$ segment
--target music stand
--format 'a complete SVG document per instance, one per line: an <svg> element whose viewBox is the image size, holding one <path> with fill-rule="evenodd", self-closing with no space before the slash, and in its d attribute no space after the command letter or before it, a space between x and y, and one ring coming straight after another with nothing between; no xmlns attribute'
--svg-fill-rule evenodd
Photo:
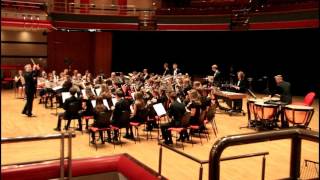
<svg viewBox="0 0 320 180"><path fill-rule="evenodd" d="M160 125L160 121L161 117L165 117L166 115L167 114L165 109L162 103L156 103L158 104L154 104L153 107L158 117L159 117L158 122L158 127L159 125L158 132L158 141L160 141L160 129L161 129Z"/></svg>

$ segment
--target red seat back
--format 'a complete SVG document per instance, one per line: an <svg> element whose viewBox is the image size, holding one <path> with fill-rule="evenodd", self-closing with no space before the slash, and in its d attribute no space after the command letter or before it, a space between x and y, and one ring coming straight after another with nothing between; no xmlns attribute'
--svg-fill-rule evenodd
<svg viewBox="0 0 320 180"><path fill-rule="evenodd" d="M315 98L315 95L317 95L313 92L311 92L307 94L304 99L304 104L310 106L312 105Z"/></svg>

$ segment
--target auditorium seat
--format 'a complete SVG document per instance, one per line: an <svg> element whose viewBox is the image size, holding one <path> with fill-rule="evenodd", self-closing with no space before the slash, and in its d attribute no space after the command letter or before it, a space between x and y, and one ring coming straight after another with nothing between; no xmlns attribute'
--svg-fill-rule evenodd
<svg viewBox="0 0 320 180"><path fill-rule="evenodd" d="M316 95L315 92L310 92L304 97L304 101L302 102L294 102L291 104L298 105L312 106L313 103Z"/></svg>

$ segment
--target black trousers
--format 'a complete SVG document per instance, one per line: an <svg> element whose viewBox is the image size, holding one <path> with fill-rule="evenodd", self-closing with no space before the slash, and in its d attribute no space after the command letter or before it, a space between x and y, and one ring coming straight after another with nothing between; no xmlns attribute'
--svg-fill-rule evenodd
<svg viewBox="0 0 320 180"><path fill-rule="evenodd" d="M34 97L34 92L30 92L32 93L26 93L26 103L22 112L23 114L32 115L32 109Z"/></svg>

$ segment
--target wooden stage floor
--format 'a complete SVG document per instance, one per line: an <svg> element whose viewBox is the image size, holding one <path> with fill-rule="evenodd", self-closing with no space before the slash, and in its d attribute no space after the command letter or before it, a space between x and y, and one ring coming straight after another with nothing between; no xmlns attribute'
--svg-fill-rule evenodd
<svg viewBox="0 0 320 180"><path fill-rule="evenodd" d="M41 135L57 133L52 129L56 127L57 119L54 109L45 109L43 105L38 104L39 98L35 99L33 112L37 117L29 118L21 114L25 101L21 99L16 99L12 90L3 90L1 93L1 137L10 137L34 135ZM123 153L128 153L145 164L157 171L158 165L159 147L155 138L157 134L155 130L153 133L153 140L147 141L141 126L141 142L136 144L132 141L121 138L124 142L122 147L118 145L114 148L112 144L99 145L98 150L93 146L88 146L88 134L77 131L75 140L73 138L73 158L102 156ZM290 140L276 141L231 147L225 150L222 157L267 151L271 154L267 156L266 165L266 179L276 179L288 177L289 173L290 149ZM59 140L49 140L38 142L27 142L11 144L3 144L1 147L1 164L13 163L55 158L59 157ZM210 139L208 143L204 138L202 146L197 138L193 138L197 143L193 146L186 142L184 152L203 160L208 159L210 150L214 142L219 138L226 135L254 132L254 130L248 129L239 129L240 126L245 126L247 122L247 116L231 116L220 113L216 115L216 120L219 132L218 137L214 137L211 127L208 126L210 133ZM198 179L199 169L200 165L168 150L164 148L163 155L163 163L162 174L170 179L178 180L189 179ZM262 157L255 157L253 158L221 162L221 179L232 180L242 179L251 180L261 179L261 167ZM318 161L319 147L317 143L303 141L302 146L302 160L306 159ZM314 104L315 113L310 124L311 129L319 132L319 105L317 100ZM208 179L208 165L204 165L204 179ZM304 97L294 97L295 101L301 101Z"/></svg>

